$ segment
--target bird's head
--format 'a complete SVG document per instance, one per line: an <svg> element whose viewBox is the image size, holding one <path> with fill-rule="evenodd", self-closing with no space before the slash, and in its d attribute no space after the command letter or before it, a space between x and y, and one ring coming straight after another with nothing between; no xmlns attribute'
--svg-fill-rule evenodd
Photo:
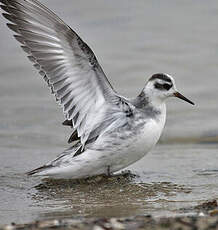
<svg viewBox="0 0 218 230"><path fill-rule="evenodd" d="M149 98L151 103L156 104L160 104L165 101L168 97L177 97L193 105L195 104L180 93L177 91L174 79L169 75L167 74L162 73L158 73L153 75L152 75L147 82L144 89L143 90L144 94Z"/></svg>

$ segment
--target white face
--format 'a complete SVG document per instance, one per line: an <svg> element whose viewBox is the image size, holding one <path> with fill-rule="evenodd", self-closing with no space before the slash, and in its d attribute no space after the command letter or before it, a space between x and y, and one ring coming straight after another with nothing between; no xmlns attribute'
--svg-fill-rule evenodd
<svg viewBox="0 0 218 230"><path fill-rule="evenodd" d="M165 77L159 77L157 74L157 77L153 77L154 75L150 78L146 85L144 90L147 96L148 95L153 100L157 100L164 101L166 98L174 96L174 92L175 94L177 92L174 79L169 75L168 74L167 74L160 75Z"/></svg>
<svg viewBox="0 0 218 230"><path fill-rule="evenodd" d="M144 90L145 95L147 95L150 100L150 102L154 104L158 104L163 102L169 97L177 97L188 102L188 103L195 104L192 102L177 91L174 79L169 75L160 73L161 74L155 74L150 78L145 86Z"/></svg>

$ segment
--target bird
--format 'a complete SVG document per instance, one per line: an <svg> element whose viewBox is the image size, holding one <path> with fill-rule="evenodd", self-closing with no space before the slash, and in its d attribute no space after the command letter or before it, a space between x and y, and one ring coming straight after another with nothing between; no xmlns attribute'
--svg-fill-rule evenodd
<svg viewBox="0 0 218 230"><path fill-rule="evenodd" d="M68 141L70 146L53 160L27 173L29 175L55 178L74 179L86 178L103 174L109 176L141 159L156 145L164 129L166 118L166 100L171 97L177 97L193 105L195 104L178 92L174 78L168 74L162 73L153 74L146 82L140 93L134 98L127 98L118 94L110 83L91 48L80 38L78 34L49 9L37 0L0 0L0 6L3 11L2 15L9 21L7 25L14 33L15 39L20 43L28 58L47 84L63 112L65 120L62 124L72 128L72 133Z"/></svg>

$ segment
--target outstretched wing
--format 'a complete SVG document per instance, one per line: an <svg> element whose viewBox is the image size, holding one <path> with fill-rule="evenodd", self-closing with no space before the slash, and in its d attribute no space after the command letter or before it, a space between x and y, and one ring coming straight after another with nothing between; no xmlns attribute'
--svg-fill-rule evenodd
<svg viewBox="0 0 218 230"><path fill-rule="evenodd" d="M115 93L98 62L94 54L87 44L82 41L82 40L75 32L50 10L36 0L0 0L1 8L7 13L3 13L4 17L9 20L8 27L16 33L14 36L22 45L23 50L28 54L28 58L34 63L34 66L44 78L55 97L63 109L63 112L67 120L72 120L73 127L77 132L83 146L84 146L93 128L97 126L98 121L103 115L108 101L112 101L116 98Z"/></svg>

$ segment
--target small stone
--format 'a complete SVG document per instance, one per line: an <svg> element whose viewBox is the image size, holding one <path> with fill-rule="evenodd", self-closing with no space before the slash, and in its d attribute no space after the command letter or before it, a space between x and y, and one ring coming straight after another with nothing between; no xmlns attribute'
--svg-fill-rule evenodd
<svg viewBox="0 0 218 230"><path fill-rule="evenodd" d="M111 220L110 220L112 228L117 229L125 229L124 223L123 225L121 222L120 222L115 218L111 218Z"/></svg>
<svg viewBox="0 0 218 230"><path fill-rule="evenodd" d="M3 227L3 230L14 230L15 228L15 226L13 225L7 225Z"/></svg>
<svg viewBox="0 0 218 230"><path fill-rule="evenodd" d="M202 212L201 211L198 215L201 217L205 216L206 215Z"/></svg>
<svg viewBox="0 0 218 230"><path fill-rule="evenodd" d="M217 216L218 214L218 209L216 209L209 212L210 217L211 216Z"/></svg>
<svg viewBox="0 0 218 230"><path fill-rule="evenodd" d="M58 226L60 225L60 222L57 220L50 220L46 221L43 221L38 224L38 227L41 228L48 228Z"/></svg>
<svg viewBox="0 0 218 230"><path fill-rule="evenodd" d="M93 230L105 230L101 227L96 225L94 227L93 225Z"/></svg>

